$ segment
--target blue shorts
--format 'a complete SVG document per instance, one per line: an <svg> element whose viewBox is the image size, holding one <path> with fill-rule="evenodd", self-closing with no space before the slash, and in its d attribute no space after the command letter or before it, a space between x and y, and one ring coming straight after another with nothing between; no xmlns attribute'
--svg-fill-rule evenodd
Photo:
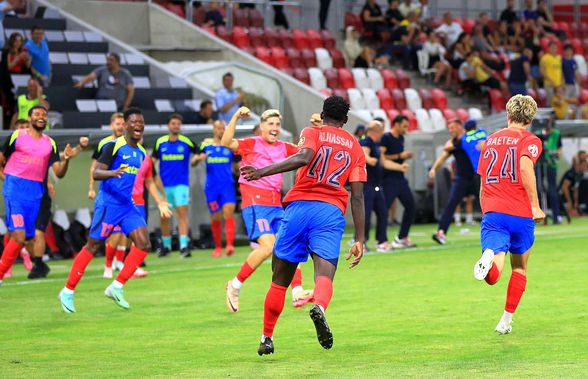
<svg viewBox="0 0 588 379"><path fill-rule="evenodd" d="M190 195L189 186L185 185L175 185L177 186L164 187L168 203L172 209L184 206L188 206L190 201Z"/></svg>
<svg viewBox="0 0 588 379"><path fill-rule="evenodd" d="M96 204L94 209L94 213L90 230L89 236L94 239L101 240L105 240L112 234L115 227L120 226L120 230L127 236L136 229L147 226L144 218L134 204L130 204L125 206Z"/></svg>
<svg viewBox="0 0 588 379"><path fill-rule="evenodd" d="M529 250L533 244L535 223L533 219L493 212L484 214L481 223L481 239L482 251L489 249L493 250L495 254L504 252L505 253L510 252L514 254L523 254Z"/></svg>
<svg viewBox="0 0 588 379"><path fill-rule="evenodd" d="M146 223L147 221L147 215L145 205L137 205L136 203L135 207L139 212L141 216L142 216Z"/></svg>
<svg viewBox="0 0 588 379"><path fill-rule="evenodd" d="M225 186L205 187L205 193L207 201L208 206L210 213L216 213L222 210L222 207L226 204L236 204L236 198L234 186L228 184Z"/></svg>
<svg viewBox="0 0 588 379"><path fill-rule="evenodd" d="M24 230L26 238L33 238L35 235L36 223L41 203L41 199L26 200L18 199L10 199L5 196L6 222L9 232L13 232L19 230Z"/></svg>
<svg viewBox="0 0 588 379"><path fill-rule="evenodd" d="M284 216L284 211L282 207L276 206L252 205L242 209L242 217L248 233L249 239L255 242L261 236L267 234L275 234L277 233Z"/></svg>
<svg viewBox="0 0 588 379"><path fill-rule="evenodd" d="M277 236L274 248L274 256L286 261L296 263L307 261L309 254L315 254L337 266L345 223L345 218L340 209L334 205L319 201L294 201L287 206L284 217Z"/></svg>

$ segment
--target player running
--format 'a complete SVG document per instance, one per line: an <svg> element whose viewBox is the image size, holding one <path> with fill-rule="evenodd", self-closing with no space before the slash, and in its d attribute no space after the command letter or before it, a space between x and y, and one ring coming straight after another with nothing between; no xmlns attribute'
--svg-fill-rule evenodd
<svg viewBox="0 0 588 379"><path fill-rule="evenodd" d="M67 145L64 151L64 161L60 161L59 151L54 140L43 132L47 124L47 109L41 105L35 105L28 112L31 128L15 130L6 142L0 157L0 165L6 163L4 170L5 180L3 190L5 201L6 217L10 239L4 248L0 263L0 285L5 274L11 267L27 241L35 237L36 222L44 189L43 183L51 166L58 178L63 178L68 170L69 162L73 152L71 146Z"/></svg>
<svg viewBox="0 0 588 379"><path fill-rule="evenodd" d="M225 125L223 121L219 120L214 122L213 127L213 138L205 139L202 143L200 148L201 154L199 159L206 161L206 181L204 189L209 210L211 215L212 233L215 244L215 248L212 254L213 257L220 257L222 253L221 231L222 227L221 222L221 215L225 220L226 254L228 257L234 253L235 225L234 215L236 202L236 198L233 175L233 168L234 156L232 151L228 148L221 145L221 140L225 130Z"/></svg>
<svg viewBox="0 0 588 379"><path fill-rule="evenodd" d="M243 177L239 178L240 187L242 198L242 215L250 240L258 243L259 247L252 251L235 277L226 284L226 304L230 312L237 312L239 308L239 293L244 282L265 260L271 256L275 241L275 237L284 213L281 200L282 173L251 182L246 181ZM242 156L243 165L252 165L263 166L281 161L298 152L297 146L278 140L281 127L281 115L279 111L274 109L266 110L261 116L260 131L262 135L243 139L233 139L238 121L249 117L250 111L247 107L240 107L232 117L221 139L221 144L229 149L234 153ZM302 287L302 275L300 269L297 269L295 279L292 284L293 305L299 307L312 300L312 291L305 291Z"/></svg>
<svg viewBox="0 0 588 379"><path fill-rule="evenodd" d="M110 236L106 241L105 248L105 265L103 277L110 279L112 278L113 267L119 271L122 269L125 253L128 243L126 236L121 231L120 227L116 227L112 232ZM125 125L123 113L112 113L110 126L112 131L112 134L102 139L97 146L92 156L92 161L90 169L89 182L89 190L88 195L89 199L94 200L96 196L93 174L95 168L97 164L97 160L106 144L115 140L123 135L125 131Z"/></svg>
<svg viewBox="0 0 588 379"><path fill-rule="evenodd" d="M508 127L490 135L482 148L478 171L481 176L481 203L483 214L481 229L482 256L474 266L474 277L478 280L484 280L491 285L497 283L504 267L506 254L510 251L512 272L507 291L505 310L495 330L500 334L506 334L512 331L512 318L525 289L527 280L526 275L527 263L534 240L534 231L535 221L542 220L545 216L539 205L534 167L542 151L541 139L527 131L537 111L537 103L529 96L516 95L509 100L506 106L508 123Z"/></svg>
<svg viewBox="0 0 588 379"><path fill-rule="evenodd" d="M197 145L187 137L181 134L181 128L183 120L182 116L178 114L172 114L168 120L168 126L169 134L158 139L152 154L152 158L159 161L160 176L164 186L167 199L171 208L176 210L178 219L179 244L181 256L185 258L191 257L188 234L188 206L190 201L189 182L190 166L195 166L198 161L198 155L190 159L190 154L198 154L198 149ZM161 218L161 226L163 247L159 252L160 258L170 254L172 245L171 228L171 218Z"/></svg>
<svg viewBox="0 0 588 379"><path fill-rule="evenodd" d="M144 120L141 110L137 108L130 108L123 113L126 129L125 135L105 145L99 157L93 175L95 180L100 180L100 190L96 199L93 218L87 243L75 257L65 286L59 294L62 309L67 313L75 313L74 298L74 290L84 274L86 268L103 241L109 237L115 226L120 226L123 232L130 237L133 243L124 265L117 277L106 289L104 293L108 297L113 299L118 306L127 309L131 307L124 297L123 287L127 280L131 278L137 268L146 256L150 246L148 231L143 217L134 205L132 198L132 191L137 174L146 155L146 150L138 143L142 139L144 128ZM163 217L169 209L160 202L160 212Z"/></svg>
<svg viewBox="0 0 588 379"><path fill-rule="evenodd" d="M333 337L324 315L333 294L333 279L336 271L345 224L345 213L349 196L344 184L350 183L353 220L356 230L356 242L352 247L346 259L356 256L349 266L354 268L362 259L364 242L364 212L363 183L367 181L365 156L361 146L352 134L343 129L350 105L341 97L331 96L324 101L321 117L325 125L306 127L301 134L298 153L281 162L258 169L252 166L241 167L242 176L247 180L254 181L272 175L298 169L294 186L285 197L286 211L277 235L272 263L273 274L271 285L265 299L263 333L258 351L259 355L274 353L273 334L276 323L283 309L285 293L292 280L299 263L307 261L309 253L313 259L315 272L315 287L314 296L316 304L310 311L310 316L315 326L319 342L323 348L330 349L333 344Z"/></svg>

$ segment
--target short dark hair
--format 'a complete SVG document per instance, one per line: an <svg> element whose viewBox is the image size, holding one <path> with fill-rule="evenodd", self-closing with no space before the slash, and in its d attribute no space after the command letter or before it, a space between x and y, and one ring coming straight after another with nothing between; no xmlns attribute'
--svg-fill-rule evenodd
<svg viewBox="0 0 588 379"><path fill-rule="evenodd" d="M383 124L385 123L385 120L381 117L374 117L373 121L374 120L377 121Z"/></svg>
<svg viewBox="0 0 588 379"><path fill-rule="evenodd" d="M30 108L28 112L28 116L30 117L35 109L42 109L46 112L48 111L46 107L40 104L37 104Z"/></svg>
<svg viewBox="0 0 588 379"><path fill-rule="evenodd" d="M183 122L183 116L177 113L172 113L168 118L168 123L175 119L180 120L178 121Z"/></svg>
<svg viewBox="0 0 588 379"><path fill-rule="evenodd" d="M329 119L337 121L346 121L347 117L350 107L347 101L343 98L339 96L333 95L324 100L322 113L323 119Z"/></svg>
<svg viewBox="0 0 588 379"><path fill-rule="evenodd" d="M569 44L565 44L564 46L564 50L572 49L571 50L573 51L574 49L573 45L568 43Z"/></svg>
<svg viewBox="0 0 588 379"><path fill-rule="evenodd" d="M29 122L27 119L17 119L16 122L16 124L25 124Z"/></svg>
<svg viewBox="0 0 588 379"><path fill-rule="evenodd" d="M43 30L45 29L41 26L37 24L33 25L31 29L31 33L33 33L37 30Z"/></svg>
<svg viewBox="0 0 588 379"><path fill-rule="evenodd" d="M404 115L397 115L393 120L392 124L395 125L402 123L404 121L408 121L408 117Z"/></svg>
<svg viewBox="0 0 588 379"><path fill-rule="evenodd" d="M226 77L233 77L233 74L230 72L225 73L222 77L223 81L225 78Z"/></svg>
<svg viewBox="0 0 588 379"><path fill-rule="evenodd" d="M212 101L210 100L205 100L201 102L200 106L200 110L204 110L208 105L212 105Z"/></svg>
<svg viewBox="0 0 588 379"><path fill-rule="evenodd" d="M127 122L129 120L130 116L135 114L140 115L142 115L142 111L140 108L136 107L131 107L124 111L123 116L125 122Z"/></svg>
<svg viewBox="0 0 588 379"><path fill-rule="evenodd" d="M119 54L115 52L109 52L108 55L109 56L113 57L117 62L118 63L120 64L121 63L121 59Z"/></svg>
<svg viewBox="0 0 588 379"><path fill-rule="evenodd" d="M451 119L447 122L447 126L448 125L452 123L456 123L461 126L463 126L463 121L461 119L456 117L456 118Z"/></svg>

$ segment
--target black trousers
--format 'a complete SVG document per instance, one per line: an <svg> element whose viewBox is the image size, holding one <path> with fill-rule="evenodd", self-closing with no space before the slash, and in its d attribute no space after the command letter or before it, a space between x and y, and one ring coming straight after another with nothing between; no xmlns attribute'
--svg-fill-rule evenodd
<svg viewBox="0 0 588 379"><path fill-rule="evenodd" d="M375 236L377 243L382 243L388 241L387 234L387 210L383 187L371 185L366 183L364 187L365 222L365 241L369 241L369 236L371 225L371 216L372 212L376 212L376 234Z"/></svg>
<svg viewBox="0 0 588 379"><path fill-rule="evenodd" d="M404 212L401 223L398 238L402 239L407 237L411 226L414 221L416 209L413 195L406 178L402 177L403 178L384 178L384 190L386 202L386 209L389 209L396 198L399 199L404 208Z"/></svg>
<svg viewBox="0 0 588 379"><path fill-rule="evenodd" d="M479 192L479 176L476 175L472 178L468 178L456 177L452 184L449 199L439 221L438 230L443 230L446 234L453 219L453 215L457 206L463 199L465 197L469 195L477 195Z"/></svg>

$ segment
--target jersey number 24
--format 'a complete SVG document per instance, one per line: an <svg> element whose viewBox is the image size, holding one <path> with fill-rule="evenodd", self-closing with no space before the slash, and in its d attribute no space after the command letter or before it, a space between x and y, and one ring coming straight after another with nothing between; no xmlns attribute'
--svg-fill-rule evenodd
<svg viewBox="0 0 588 379"><path fill-rule="evenodd" d="M499 154L497 150L490 148L484 152L483 159L491 159L486 171L486 184L498 183L502 179L509 179L511 183L518 183L517 168L517 147L508 147L501 163L499 175L492 175L493 170L499 158Z"/></svg>

